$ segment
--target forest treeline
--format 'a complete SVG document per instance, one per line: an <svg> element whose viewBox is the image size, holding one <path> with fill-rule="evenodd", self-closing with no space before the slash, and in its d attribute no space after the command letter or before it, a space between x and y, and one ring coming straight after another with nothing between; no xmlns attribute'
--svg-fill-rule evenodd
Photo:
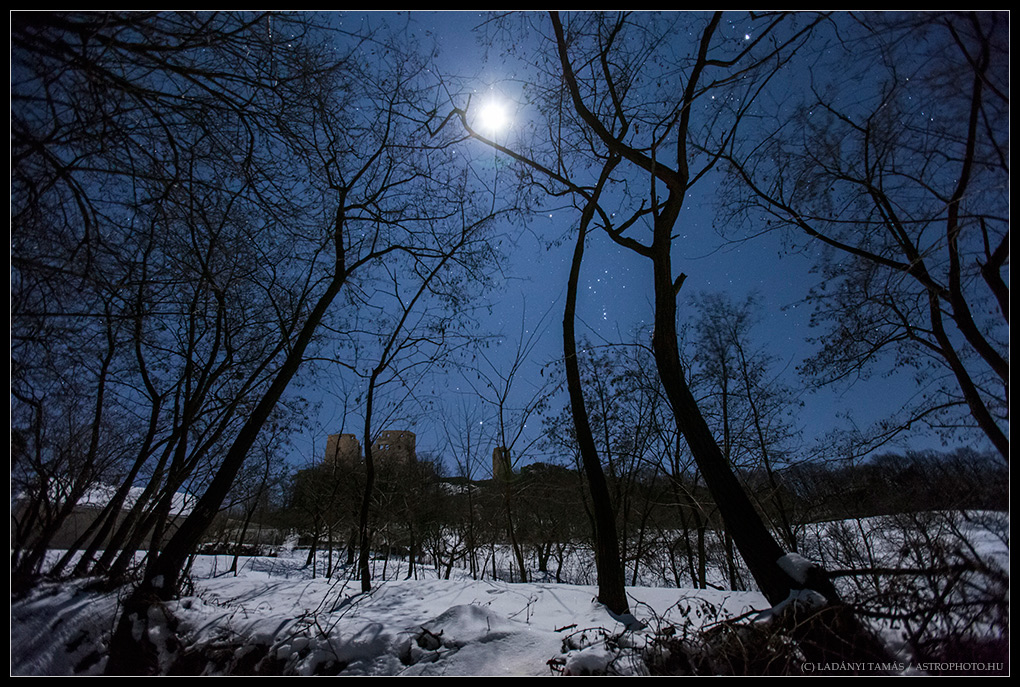
<svg viewBox="0 0 1020 687"><path fill-rule="evenodd" d="M577 579L576 560L591 555L590 501L578 466L537 462L526 464L508 479L473 480L449 475L440 460L381 466L375 497L373 549L382 559L392 555L407 560L409 577L423 564L448 577L456 567L477 576L524 582L537 570L543 580L592 583L591 577ZM1009 494L1003 468L993 455L961 449L951 452L930 451L880 454L858 465L839 461L795 465L781 469L774 485L761 470L739 472L770 524L789 523L794 551L815 538L818 524L931 512L1008 511ZM610 478L624 562L630 583L702 588L719 575L742 567L726 546L725 533L709 490L692 475L675 477L658 468L639 464ZM206 538L205 552L234 553L238 546L250 553L271 553L288 536L307 553L307 565L327 565L317 573L326 576L353 563L363 471L324 463L302 470L265 492L258 502L243 504L224 514ZM510 490L516 538L528 562L523 580L519 570L510 565L504 494ZM256 534L269 530L276 545L255 545ZM736 574L737 588L748 587L745 572Z"/></svg>

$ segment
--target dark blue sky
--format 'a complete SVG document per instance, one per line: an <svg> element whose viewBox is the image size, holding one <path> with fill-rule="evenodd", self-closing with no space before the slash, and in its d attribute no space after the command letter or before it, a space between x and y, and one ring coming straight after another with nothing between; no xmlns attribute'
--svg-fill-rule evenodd
<svg viewBox="0 0 1020 687"><path fill-rule="evenodd" d="M809 308L800 303L818 277L810 273L811 255L785 253L779 237L771 233L740 243L726 243L714 229L713 188L705 184L688 201L680 220L673 266L688 275L680 297L681 317L699 293L725 292L738 301L754 292L759 298L761 320L753 332L755 341L777 359L776 374L782 373L790 386L803 387L795 369L814 349L805 340L819 333L808 326ZM538 332L529 361L514 383L517 404L525 404L543 380L537 370L562 354L561 321L572 240L550 249L547 244L576 225L576 211L563 209L546 211L532 218L503 267L507 277L492 296L492 317L483 323L483 329L503 335L487 352L490 362L502 371L508 371L520 340ZM616 246L604 236L596 236L585 254L580 295L578 333L596 343L627 342L637 328L650 325L652 300L650 265L646 259ZM807 445L826 432L848 424L841 415L849 413L861 429L902 407L915 390L911 379L892 373L802 396L796 419ZM436 65L443 74L476 77L480 95L494 88L506 93L513 93L512 66L497 60L477 42L486 13L473 12L411 12L410 19L423 41L435 37L441 50ZM454 375L436 382L434 392L442 403L459 406L476 404L480 422L491 421L491 407L475 399L472 386ZM410 428L418 434L418 451L442 453L449 417L438 412L418 417ZM337 432L339 419L328 398L323 400L322 435L307 438L315 447L297 446L303 454L320 453L327 433ZM406 14L373 12L346 16L345 21L407 22ZM921 434L904 440L914 448L941 447L939 439ZM537 417L530 422L528 436L542 429ZM484 464L493 444L479 450ZM517 109L514 117L525 118L528 112Z"/></svg>

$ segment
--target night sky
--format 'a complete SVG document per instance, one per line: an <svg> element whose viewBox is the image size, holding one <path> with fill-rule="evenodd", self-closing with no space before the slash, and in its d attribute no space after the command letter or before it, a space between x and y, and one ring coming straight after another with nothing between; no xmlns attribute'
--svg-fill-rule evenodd
<svg viewBox="0 0 1020 687"><path fill-rule="evenodd" d="M778 359L776 374L782 373L791 387L803 388L795 368L814 349L805 339L820 333L808 327L809 307L800 303L818 277L810 273L812 253L787 253L777 235L767 234L739 243L726 242L714 228L713 190L710 178L687 200L677 228L680 239L675 243L674 269L688 274L680 296L681 319L698 293L728 293L737 301L754 292L761 303L760 321L753 331L754 341ZM515 384L515 393L523 404L542 380L539 369L562 354L561 320L573 239L551 249L546 244L576 225L576 210L554 209L532 218L503 267L507 277L492 296L492 317L483 323L483 329L502 336L487 352L493 365L507 371L520 340L538 334L527 365ZM578 307L578 335L597 343L627 342L638 327L651 328L652 300L650 261L613 244L606 236L595 236L586 251ZM492 57L496 52L484 49L485 12L411 12L411 26L422 41L435 37L440 47L436 70L443 74L477 77L479 95L492 91L513 93L514 66ZM893 373L802 395L797 419L806 447L825 432L848 425L839 415L849 413L861 429L902 407L914 390L911 379ZM491 420L491 409L476 399L471 385L453 374L437 381L432 392L441 404L455 407L476 404L480 424ZM321 435L305 437L297 443L296 462L307 463L305 456L321 457L326 434L340 431L338 414L326 384L322 385ZM445 416L439 413L417 417L410 428L418 435L418 452L443 453ZM403 13L371 12L344 15L344 22L405 23L408 17ZM921 434L903 438L899 447L940 448L943 444L936 436ZM524 461L555 459L535 449ZM542 425L537 418L529 424L528 436L536 436ZM494 443L478 450L484 465ZM518 108L512 115L518 122L529 113ZM360 432L360 421L342 430ZM554 412L563 407L565 398L554 403ZM482 155L487 154L482 144L472 141Z"/></svg>

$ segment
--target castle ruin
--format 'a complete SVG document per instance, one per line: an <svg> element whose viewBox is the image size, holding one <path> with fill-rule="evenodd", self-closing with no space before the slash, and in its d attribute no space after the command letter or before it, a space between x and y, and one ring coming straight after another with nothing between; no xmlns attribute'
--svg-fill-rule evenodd
<svg viewBox="0 0 1020 687"><path fill-rule="evenodd" d="M496 447L493 451L492 461L493 465L493 478L504 482L510 480L513 476L509 449L502 447Z"/></svg>
<svg viewBox="0 0 1020 687"><path fill-rule="evenodd" d="M361 461L361 447L355 435L350 433L344 433L342 434L333 434L328 436L326 450L324 459L325 463L333 465L349 464L353 464Z"/></svg>
<svg viewBox="0 0 1020 687"><path fill-rule="evenodd" d="M383 430L372 444L372 459L378 464L413 464L417 458L415 449L416 437L414 433L406 430ZM324 462L335 466L360 463L363 459L361 445L354 433L328 435Z"/></svg>

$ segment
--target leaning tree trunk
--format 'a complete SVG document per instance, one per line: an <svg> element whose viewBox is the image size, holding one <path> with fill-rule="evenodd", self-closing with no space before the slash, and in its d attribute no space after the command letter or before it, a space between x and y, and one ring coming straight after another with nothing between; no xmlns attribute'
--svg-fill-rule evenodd
<svg viewBox="0 0 1020 687"><path fill-rule="evenodd" d="M770 603L777 604L786 598L796 583L777 563L786 554L768 529L727 462L706 421L687 383L680 362L676 325L676 295L679 284L672 277L668 238L672 225L671 221L668 228L656 230L663 239L663 248L653 253L655 288L655 324L652 343L657 369L677 424L720 511L726 531L730 534L760 589ZM827 591L835 596L834 588Z"/></svg>
<svg viewBox="0 0 1020 687"><path fill-rule="evenodd" d="M193 509L147 571L143 581L129 596L125 603L111 641L106 674L151 674L158 670L155 651L147 636L150 611L172 597L177 591L185 563L218 512L261 429L269 418L304 358L305 352L327 310L345 282L348 274L343 244L344 200L341 196L334 229L334 241L336 252L333 276L306 319L276 376L240 430L212 481Z"/></svg>
<svg viewBox="0 0 1020 687"><path fill-rule="evenodd" d="M613 505L592 432L585 404L577 357L575 330L576 303L579 277L587 231L594 209L594 199L586 207L582 216L570 270L563 321L564 359L568 392L579 450L592 501L592 516L599 601L616 614L626 613L629 609L625 588L625 574L621 559ZM610 161L602 175L605 180L615 163Z"/></svg>
<svg viewBox="0 0 1020 687"><path fill-rule="evenodd" d="M788 599L797 590L809 590L819 593L827 601L823 608L813 610L809 616L793 619L791 629L801 651L808 661L821 662L866 661L874 664L889 663L892 659L878 638L862 624L854 611L844 603L824 569L815 565L799 574L786 565L786 553L769 530L732 470L710 430L687 383L680 363L676 325L676 295L684 277L672 280L668 239L675 218L659 215L668 222L663 229L656 228L662 250L652 250L655 284L655 326L653 334L653 351L660 377L680 429L720 511L725 527L766 599L774 606Z"/></svg>

